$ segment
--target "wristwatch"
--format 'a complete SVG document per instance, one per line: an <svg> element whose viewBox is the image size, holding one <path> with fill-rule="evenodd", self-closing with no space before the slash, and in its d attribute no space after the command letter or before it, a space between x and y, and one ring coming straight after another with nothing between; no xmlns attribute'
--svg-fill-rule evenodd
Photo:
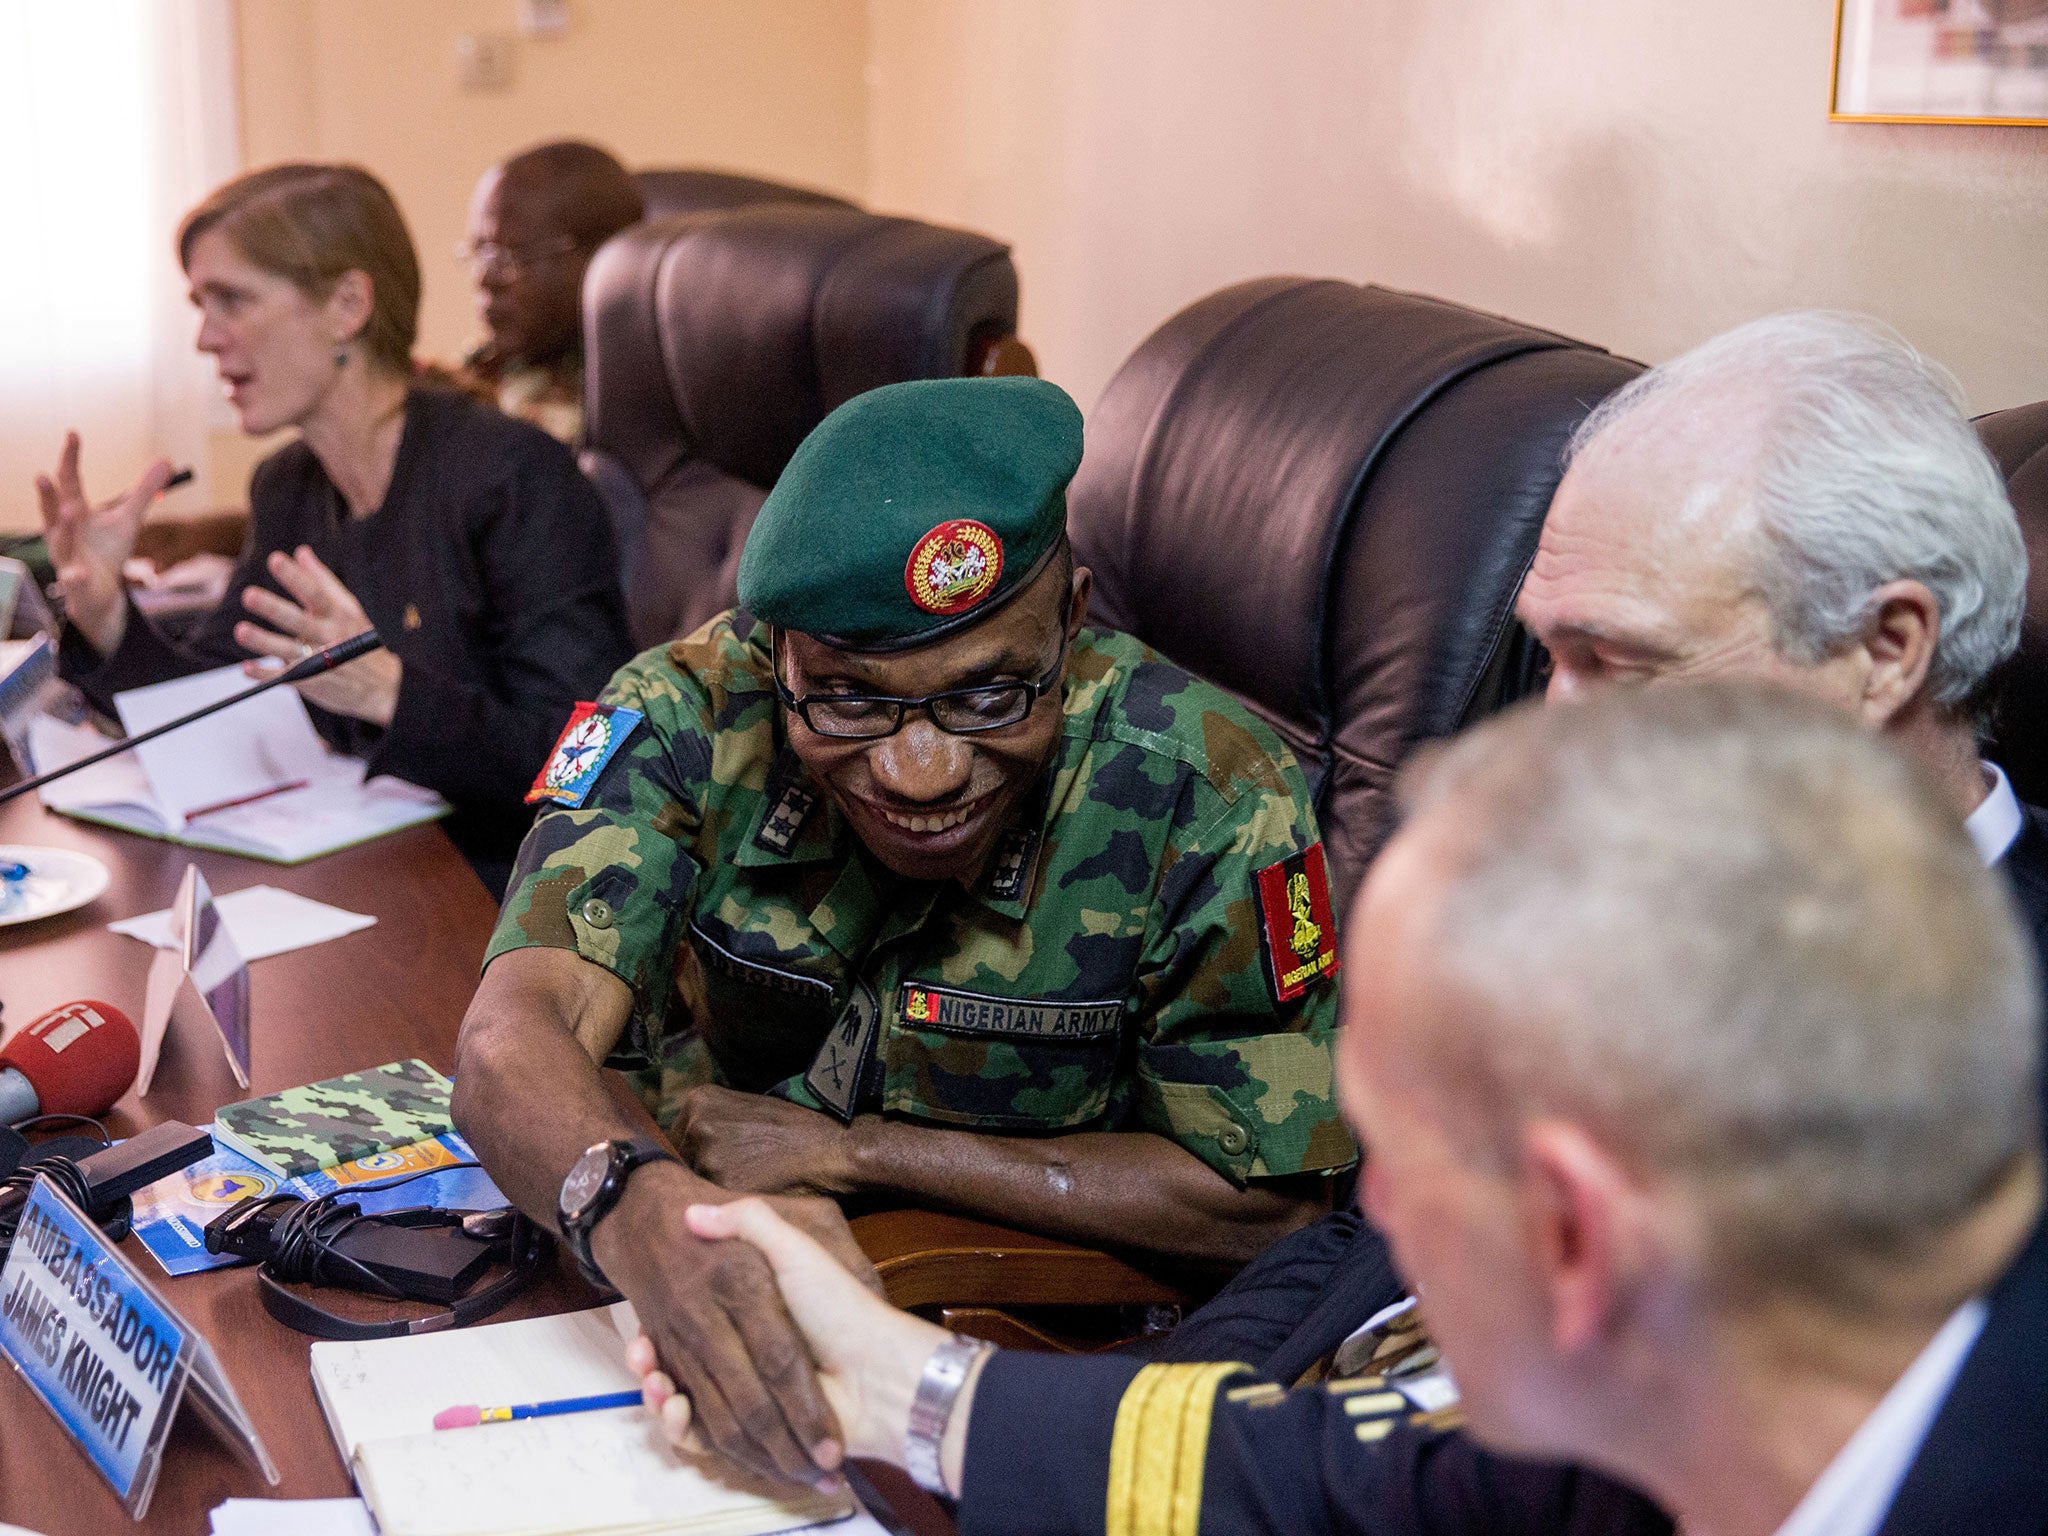
<svg viewBox="0 0 2048 1536"><path fill-rule="evenodd" d="M620 1199L632 1170L651 1161L680 1161L666 1146L651 1137L602 1141L587 1149L570 1168L559 1191L557 1218L562 1235L583 1274L594 1284L611 1288L594 1259L591 1248L592 1230Z"/></svg>
<svg viewBox="0 0 2048 1536"><path fill-rule="evenodd" d="M906 1427L904 1468L915 1482L928 1491L945 1496L954 1496L944 1482L941 1453L943 1440L957 1399L976 1363L982 1356L995 1352L993 1345L952 1333L937 1346L925 1364L913 1396Z"/></svg>

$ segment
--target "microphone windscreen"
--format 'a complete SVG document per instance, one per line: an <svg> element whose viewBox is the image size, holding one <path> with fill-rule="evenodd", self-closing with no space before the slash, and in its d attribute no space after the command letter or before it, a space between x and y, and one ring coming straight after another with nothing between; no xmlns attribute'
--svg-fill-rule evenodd
<svg viewBox="0 0 2048 1536"><path fill-rule="evenodd" d="M100 1001L79 1001L54 1009L28 1024L0 1047L0 1066L13 1066L35 1087L41 1114L72 1114L98 1117L114 1105L135 1080L140 1064L140 1037L134 1025L119 1009Z"/></svg>

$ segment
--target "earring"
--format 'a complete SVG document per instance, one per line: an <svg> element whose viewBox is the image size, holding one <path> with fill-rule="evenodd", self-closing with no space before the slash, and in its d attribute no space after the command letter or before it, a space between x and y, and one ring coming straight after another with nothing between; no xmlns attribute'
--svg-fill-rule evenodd
<svg viewBox="0 0 2048 1536"><path fill-rule="evenodd" d="M334 364L337 370L344 368L349 360L349 350L345 344L337 346L333 355Z"/></svg>

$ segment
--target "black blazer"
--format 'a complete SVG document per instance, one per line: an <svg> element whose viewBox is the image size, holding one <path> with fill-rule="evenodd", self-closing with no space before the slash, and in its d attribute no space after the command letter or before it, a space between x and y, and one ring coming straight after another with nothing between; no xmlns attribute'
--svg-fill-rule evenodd
<svg viewBox="0 0 2048 1536"><path fill-rule="evenodd" d="M354 518L304 442L290 443L257 466L252 482L250 536L222 603L176 645L132 609L123 642L103 658L74 630L66 630L59 656L62 672L105 709L116 692L243 659L248 654L233 637L245 586L283 592L267 571L267 555L308 544L352 591L406 670L388 730L314 709L313 722L332 747L367 759L371 773L391 773L437 791L456 807L446 829L498 897L533 811L522 801L576 700L593 698L631 653L609 520L570 452L538 429L452 392L416 388L406 397L403 433L384 504L368 517Z"/></svg>
<svg viewBox="0 0 2048 1536"><path fill-rule="evenodd" d="M2048 983L2048 820L2048 814L2032 806L2022 806L2022 829L1997 865L2006 875L2017 907L2032 936L2041 965L2044 983ZM2048 1114L2048 1037L2044 1037L2041 1065L2044 1114Z"/></svg>
<svg viewBox="0 0 2048 1536"><path fill-rule="evenodd" d="M1990 1313L1895 1498L1878 1536L1920 1536L1936 1532L1967 1532L1971 1536L2041 1536L2048 1531L2048 1221L2043 1222L1990 1297Z"/></svg>

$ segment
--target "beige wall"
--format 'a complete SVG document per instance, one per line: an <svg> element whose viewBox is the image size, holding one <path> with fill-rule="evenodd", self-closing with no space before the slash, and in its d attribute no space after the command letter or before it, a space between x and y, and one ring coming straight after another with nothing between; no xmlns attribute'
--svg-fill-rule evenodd
<svg viewBox="0 0 2048 1536"><path fill-rule="evenodd" d="M865 0L571 0L569 29L558 38L516 39L510 90L470 95L457 89L457 38L466 33L517 34L516 0L237 0L244 153L250 167L286 158L347 159L363 164L390 185L413 230L425 275L420 356L452 361L478 339L465 273L452 256L475 179L504 154L540 140L575 135L604 144L632 165L687 164L733 168L861 196L866 178ZM215 436L215 463L223 488L244 483L247 466L268 447L228 433Z"/></svg>
<svg viewBox="0 0 2048 1536"><path fill-rule="evenodd" d="M1957 370L1980 410L2048 395L2048 130L1829 125L1832 0L1733 0L1694 6L1653 0L573 0L566 37L519 40L511 91L467 96L454 83L458 34L516 31L516 0L239 0L244 144L250 164L296 155L360 160L389 182L413 224L427 275L421 354L452 358L475 336L462 273L450 257L474 177L511 147L566 133L594 137L636 163L723 164L867 197L875 206L978 227L1013 243L1023 279L1024 327L1047 373L1089 404L1130 349L1177 307L1229 282L1278 270L1341 276L1434 292L1657 360L1746 317L1784 307L1829 303L1878 312ZM224 487L259 447L225 435L215 442Z"/></svg>
<svg viewBox="0 0 2048 1536"><path fill-rule="evenodd" d="M1830 125L1826 120L1833 0L1208 0L871 0L869 194L877 206L978 226L1013 242L1023 277L1024 327L1047 373L1089 403L1130 349L1175 308L1234 280L1283 270L1427 290L1656 360L1749 316L1797 305L1844 305L1878 312L1956 369L1980 410L2048 396L2048 130Z"/></svg>

